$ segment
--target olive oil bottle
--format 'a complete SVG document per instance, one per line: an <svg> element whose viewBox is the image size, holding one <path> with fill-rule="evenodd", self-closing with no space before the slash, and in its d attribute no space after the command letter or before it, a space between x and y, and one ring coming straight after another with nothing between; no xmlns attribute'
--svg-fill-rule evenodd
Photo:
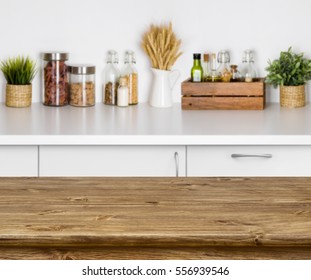
<svg viewBox="0 0 311 280"><path fill-rule="evenodd" d="M221 82L221 77L220 77L218 72L217 71L216 66L217 68L216 59L216 54L214 53L212 53L211 58L211 68L210 75L208 75L206 81L209 82Z"/></svg>
<svg viewBox="0 0 311 280"><path fill-rule="evenodd" d="M203 69L201 65L201 54L196 53L192 55L194 60L193 62L193 66L191 70L191 81L194 82L202 82L203 80Z"/></svg>

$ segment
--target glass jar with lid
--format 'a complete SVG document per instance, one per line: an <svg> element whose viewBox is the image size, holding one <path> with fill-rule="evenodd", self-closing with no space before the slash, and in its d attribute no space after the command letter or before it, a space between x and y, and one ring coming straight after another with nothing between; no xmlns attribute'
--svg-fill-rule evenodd
<svg viewBox="0 0 311 280"><path fill-rule="evenodd" d="M95 106L95 66L91 65L87 65L81 64L83 65L68 65L69 79L69 85L70 105L74 106L83 107Z"/></svg>
<svg viewBox="0 0 311 280"><path fill-rule="evenodd" d="M230 62L230 56L229 52L225 50L221 50L218 54L217 60L219 64L217 71L218 74L223 82L230 82L232 74L231 73L229 64Z"/></svg>
<svg viewBox="0 0 311 280"><path fill-rule="evenodd" d="M107 59L107 64L104 71L104 75L103 96L103 103L109 105L117 105L117 91L119 86L120 72L118 68L118 52L112 50L108 52Z"/></svg>
<svg viewBox="0 0 311 280"><path fill-rule="evenodd" d="M124 68L123 68L121 73L123 78L125 78L127 82L127 84L129 91L129 105L134 105L138 104L138 75L137 71L135 67L136 61L135 57L135 53L132 51L127 51L126 50L124 64L125 62Z"/></svg>
<svg viewBox="0 0 311 280"><path fill-rule="evenodd" d="M68 84L67 69L66 62L69 57L69 53L54 52L49 53L43 53L42 56L43 63L42 72L42 101L44 105L51 106L64 106L69 103Z"/></svg>
<svg viewBox="0 0 311 280"><path fill-rule="evenodd" d="M242 69L241 73L243 78L245 82L251 82L255 79L257 75L255 67L254 56L254 52L251 50L245 50L244 53L242 63Z"/></svg>

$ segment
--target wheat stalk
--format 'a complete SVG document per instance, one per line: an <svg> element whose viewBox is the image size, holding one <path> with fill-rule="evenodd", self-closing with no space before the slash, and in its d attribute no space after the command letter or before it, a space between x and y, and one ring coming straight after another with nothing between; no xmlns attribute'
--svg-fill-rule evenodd
<svg viewBox="0 0 311 280"><path fill-rule="evenodd" d="M160 25L158 26L151 24L149 28L143 36L142 43L142 48L149 58L151 62L153 68L164 70L170 70L176 61L182 54L182 52L180 52L181 40L177 39L172 27L172 23L169 23L169 25Z"/></svg>

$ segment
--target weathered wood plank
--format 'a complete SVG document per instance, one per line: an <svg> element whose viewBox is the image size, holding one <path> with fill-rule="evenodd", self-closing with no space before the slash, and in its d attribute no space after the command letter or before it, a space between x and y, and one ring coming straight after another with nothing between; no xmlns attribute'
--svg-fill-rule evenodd
<svg viewBox="0 0 311 280"><path fill-rule="evenodd" d="M281 252L288 252L287 258L296 258L300 253L300 258L309 258L308 250L311 246L311 178L129 178L0 178L0 258L9 258L19 251L25 252L25 259L28 253L34 251L37 257L49 258L55 255L44 255L44 248L49 248L49 252L59 252L61 257L69 255L79 259L85 253L85 258L115 257L129 250L128 258L135 257L135 247L143 251L149 259L157 247L162 258L188 257L193 253L193 258L209 257L200 248L211 248L217 246L219 255L224 255L249 258L281 256ZM91 252L94 248L106 248L104 254ZM226 247L235 248L236 253L227 251Z"/></svg>
<svg viewBox="0 0 311 280"><path fill-rule="evenodd" d="M182 109L187 110L246 110L263 110L265 105L265 100L263 96L261 97L258 96L254 97L194 97L182 96Z"/></svg>
<svg viewBox="0 0 311 280"><path fill-rule="evenodd" d="M18 260L22 259L37 260L90 260L139 260L143 259L154 260L228 260L234 259L239 260L269 260L273 259L284 260L311 260L311 247L233 247L220 246L222 247L210 246L211 247L189 248L190 247L182 248L136 247L101 247L103 248L63 247L2 247L0 253L0 259L5 260Z"/></svg>
<svg viewBox="0 0 311 280"><path fill-rule="evenodd" d="M259 79L255 82L248 83L244 82L233 82L229 83L221 82L212 82L194 83L188 80L182 83L182 95L187 96L243 96L241 95L248 96L263 96L265 89L264 79Z"/></svg>

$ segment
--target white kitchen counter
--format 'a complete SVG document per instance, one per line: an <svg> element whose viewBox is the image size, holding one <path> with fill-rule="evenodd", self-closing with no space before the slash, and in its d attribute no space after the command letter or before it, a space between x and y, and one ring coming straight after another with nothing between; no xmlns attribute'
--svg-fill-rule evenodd
<svg viewBox="0 0 311 280"><path fill-rule="evenodd" d="M153 108L146 104L141 104L127 108L120 108L99 103L94 107L88 108L77 108L69 106L57 108L44 106L39 103L35 103L29 108L8 108L4 104L0 104L0 145L311 145L311 105L297 109L288 109L280 108L279 104L268 104L264 111L183 111L180 104L175 104L172 108L166 109Z"/></svg>

